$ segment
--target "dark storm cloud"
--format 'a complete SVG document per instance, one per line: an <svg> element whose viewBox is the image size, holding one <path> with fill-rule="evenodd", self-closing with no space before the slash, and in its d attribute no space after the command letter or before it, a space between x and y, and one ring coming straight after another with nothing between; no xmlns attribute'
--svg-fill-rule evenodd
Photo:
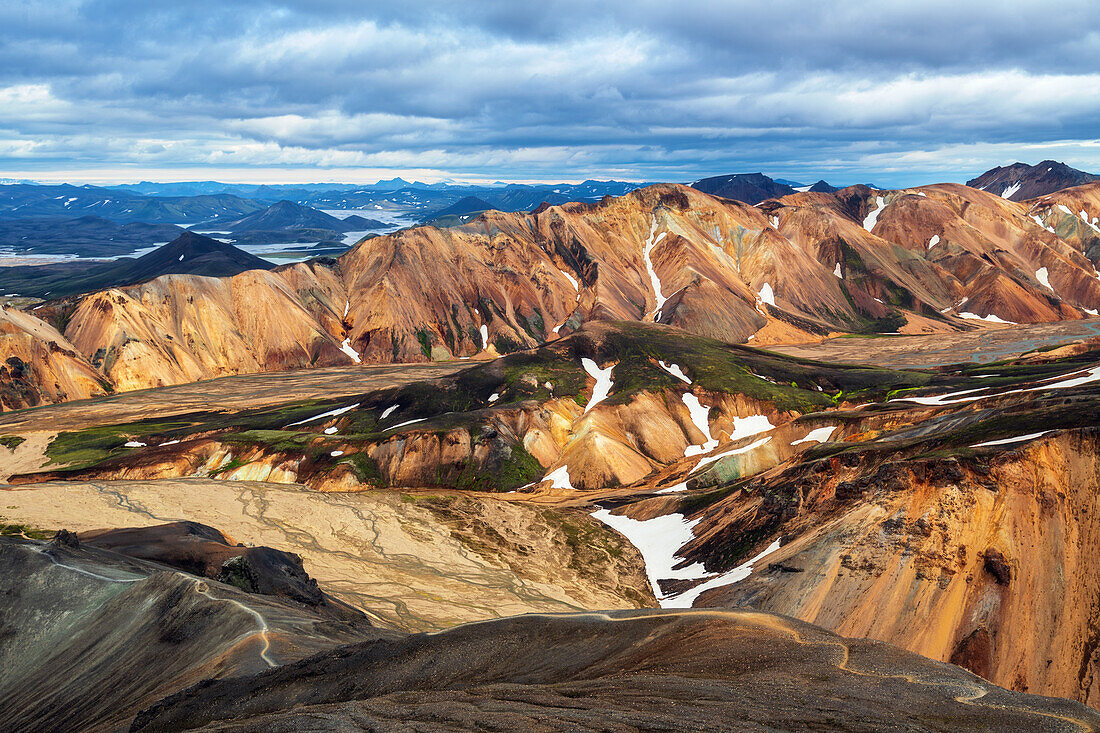
<svg viewBox="0 0 1100 733"><path fill-rule="evenodd" d="M674 179L757 168L778 175L852 180L853 176L900 184L926 180L928 175L956 178L1008 159L1058 157L1084 167L1100 167L1096 128L1100 9L1092 2L757 3L703 2L337 2L63 1L4 4L0 9L0 165L11 171L55 170L74 167L169 169L201 165L224 168L321 167L438 171L442 175L506 178L601 176Z"/></svg>

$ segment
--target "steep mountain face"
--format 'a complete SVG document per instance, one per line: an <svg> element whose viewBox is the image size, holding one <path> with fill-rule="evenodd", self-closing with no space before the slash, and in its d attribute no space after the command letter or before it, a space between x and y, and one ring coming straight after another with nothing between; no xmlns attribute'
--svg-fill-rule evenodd
<svg viewBox="0 0 1100 733"><path fill-rule="evenodd" d="M770 198L775 198L795 193L795 189L789 185L775 181L761 173L733 174L702 179L691 184L692 187L710 195L752 204L756 204Z"/></svg>
<svg viewBox="0 0 1100 733"><path fill-rule="evenodd" d="M876 332L924 333L1088 317L1100 308L1100 280L1096 276L1096 223L1068 215L1056 204L1020 204L964 186L945 184L901 191L876 191L860 185L834 193L797 193L754 206L715 198L690 188L661 184L593 204L546 205L530 213L486 212L464 224L448 228L418 227L366 240L336 260L321 259L278 268L267 275L250 272L214 282L180 276L45 306L34 313L64 328L65 336L120 389L176 383L195 378L276 368L346 363L439 360L506 353L554 340L595 319L657 322L729 342L773 343L812 340L831 333ZM262 323L229 294L244 291L268 309ZM123 347L133 353L122 372L116 354ZM139 365L145 354L157 355L147 369ZM1080 187L1074 196L1095 196L1090 187Z"/></svg>
<svg viewBox="0 0 1100 733"><path fill-rule="evenodd" d="M1083 253L1095 265L1100 264L1100 185L1088 184L1058 191L1027 202L1030 207L1030 214L1036 222Z"/></svg>
<svg viewBox="0 0 1100 733"><path fill-rule="evenodd" d="M1059 190L1093 182L1100 180L1098 176L1075 169L1057 161L1047 160L1033 166L1019 162L1007 166L990 169L976 178L969 180L966 185L980 190L987 191L1013 201L1022 201L1052 193Z"/></svg>
<svg viewBox="0 0 1100 733"><path fill-rule="evenodd" d="M106 290L64 305L68 314L67 338L120 390L193 381L222 375L350 363L331 331L316 321L284 279L271 271L255 269L227 278L168 275L130 288Z"/></svg>
<svg viewBox="0 0 1100 733"><path fill-rule="evenodd" d="M941 315L953 315L969 321L1032 322L1079 318L1095 307L1100 293L1094 265L1078 247L1055 236L1028 215L1028 209L995 196L951 183L904 191L876 192L862 186L847 188L832 196L800 194L764 206L779 218L781 232L790 231L791 240L816 253L817 259L836 262L834 274L846 280L846 290L858 307L886 319L896 307L936 320Z"/></svg>
<svg viewBox="0 0 1100 733"><path fill-rule="evenodd" d="M1100 715L1078 704L1007 692L963 671L871 642L844 639L808 625L761 612L620 612L512 618L458 628L436 635L356 645L260 675L216 682L175 695L142 712L133 723L133 731L223 730L230 731L387 729L405 727L426 731L514 727L525 730L568 731L606 731L610 720L630 730L700 731L728 729L733 721L744 730L790 729L955 731L960 729L1055 731L1066 725L1087 729L1100 724Z"/></svg>
<svg viewBox="0 0 1100 733"><path fill-rule="evenodd" d="M832 460L836 475L810 475L798 468L767 482L785 495L793 489L801 499L796 516L782 524L786 546L769 557L770 567L744 582L701 595L698 605L745 605L808 620L846 635L882 639L932 658L959 664L986 678L1016 689L1076 699L1096 707L1100 700L1095 617L1100 568L1089 548L1100 538L1100 525L1090 511L1100 488L1100 445L1095 427L1084 431L1062 433L992 456L893 461L858 450ZM743 514L745 499L731 500L724 510ZM1056 607L1041 599L1057 597Z"/></svg>
<svg viewBox="0 0 1100 733"><path fill-rule="evenodd" d="M233 246L189 231L184 231L176 239L136 259L125 258L108 262L67 262L45 265L0 267L0 288L26 296L58 298L92 292L103 289L128 285L170 274L189 274L216 277L226 277L254 269L271 270L274 265Z"/></svg>
<svg viewBox="0 0 1100 733"><path fill-rule="evenodd" d="M0 411L31 407L45 403L53 403L104 395L110 388L110 383L79 353L78 349L52 327L37 318L17 310L0 306Z"/></svg>

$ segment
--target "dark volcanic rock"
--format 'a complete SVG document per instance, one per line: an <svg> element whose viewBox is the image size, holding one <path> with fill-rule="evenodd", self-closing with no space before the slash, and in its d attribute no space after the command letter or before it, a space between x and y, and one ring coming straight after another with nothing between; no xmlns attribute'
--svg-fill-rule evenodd
<svg viewBox="0 0 1100 733"><path fill-rule="evenodd" d="M702 179L692 184L693 188L712 195L753 204L769 199L795 193L795 189L788 185L777 182L761 173L733 174Z"/></svg>
<svg viewBox="0 0 1100 733"><path fill-rule="evenodd" d="M266 547L247 547L236 543L214 528L194 522L183 521L147 527L101 530L82 533L81 538L87 545L117 552L128 556L157 562L237 587L247 592L286 598L314 607L333 606L347 611L342 604L334 604L319 588L315 580L305 572L301 558L297 555Z"/></svg>
<svg viewBox="0 0 1100 733"><path fill-rule="evenodd" d="M69 262L32 266L0 267L0 290L17 293L27 296L58 298L108 288L134 284L168 274L190 274L217 277L229 277L248 270L261 269L273 269L275 265L226 243L185 230L178 238L136 259L127 258L106 262Z"/></svg>
<svg viewBox="0 0 1100 733"><path fill-rule="evenodd" d="M608 730L612 721L621 730L699 731L704 730L987 730L1057 730L1074 722L1089 730L1100 724L1100 714L1075 702L1009 692L958 668L875 642L846 639L801 622L769 614L743 611L621 611L605 613L523 616L458 627L442 633L353 645L254 676L204 683L164 700L136 717L132 731L410 730L437 731L503 729L557 731Z"/></svg>
<svg viewBox="0 0 1100 733"><path fill-rule="evenodd" d="M994 168L967 182L968 186L991 192L1014 201L1020 201L1045 195L1059 190L1100 180L1099 176L1075 169L1057 161L1046 160L1033 166L1018 162L1008 166Z"/></svg>

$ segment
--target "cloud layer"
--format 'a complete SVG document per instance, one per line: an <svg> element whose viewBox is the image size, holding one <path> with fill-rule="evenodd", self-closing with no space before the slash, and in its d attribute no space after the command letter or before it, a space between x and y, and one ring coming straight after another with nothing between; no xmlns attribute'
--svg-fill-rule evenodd
<svg viewBox="0 0 1100 733"><path fill-rule="evenodd" d="M208 2L204 0L28 0L0 5L0 175L133 178L152 173L164 178L214 177L359 180L398 171L470 179L539 179L605 177L680 181L711 174L757 170L797 179L872 180L886 186L963 179L993 164L1055 157L1080 167L1100 169L1097 84L1100 75L1100 6L1093 2L788 2L576 2L572 0L386 3L345 0Z"/></svg>

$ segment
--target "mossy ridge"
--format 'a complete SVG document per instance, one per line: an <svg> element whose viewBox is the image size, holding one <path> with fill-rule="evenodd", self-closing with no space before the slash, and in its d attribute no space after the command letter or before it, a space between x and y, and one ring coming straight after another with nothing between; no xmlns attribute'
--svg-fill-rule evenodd
<svg viewBox="0 0 1100 733"><path fill-rule="evenodd" d="M0 445L13 452L20 445L25 442L25 438L21 436L11 435L0 436Z"/></svg>
<svg viewBox="0 0 1100 733"><path fill-rule="evenodd" d="M501 458L488 465L482 465L474 460L467 460L454 478L449 480L440 479L436 485L449 486L463 490L501 492L513 490L540 478L544 472L543 467L520 443L509 447Z"/></svg>
<svg viewBox="0 0 1100 733"><path fill-rule="evenodd" d="M657 362L676 363L687 372L693 383L711 392L741 393L750 398L775 404L777 409L808 412L834 404L830 392L840 391L868 400L893 388L921 386L931 379L927 373L894 371L883 369L829 365L683 333L675 330L634 323L616 323L616 330L608 334L601 352L609 359L617 359L619 363L613 375L615 385L609 403L626 402L632 393L645 389L659 389L686 385L659 367Z"/></svg>
<svg viewBox="0 0 1100 733"><path fill-rule="evenodd" d="M132 440L147 442L141 439L152 435L165 436L179 430L193 428L194 422L174 418L170 420L153 419L131 423L95 426L77 431L65 431L58 434L45 450L50 465L71 464L72 468L86 467L127 451L124 444Z"/></svg>

